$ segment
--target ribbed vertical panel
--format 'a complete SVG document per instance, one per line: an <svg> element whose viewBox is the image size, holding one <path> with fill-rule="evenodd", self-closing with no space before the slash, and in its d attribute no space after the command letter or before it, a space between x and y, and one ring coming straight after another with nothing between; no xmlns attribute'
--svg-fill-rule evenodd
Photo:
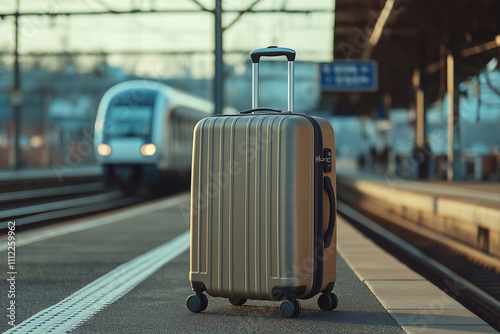
<svg viewBox="0 0 500 334"><path fill-rule="evenodd" d="M224 230L223 226L224 220L223 204L225 199L224 195L222 177L223 177L224 155L224 129L227 118L222 120L220 126L219 135L219 139L217 144L219 147L219 154L218 173L216 174L218 177L218 211L218 241L217 245L218 249L218 286L220 291L224 291L224 283L223 285L225 275L224 270L225 269L223 256L224 252Z"/></svg>
<svg viewBox="0 0 500 334"><path fill-rule="evenodd" d="M209 204L206 207L206 213L207 213L205 222L207 225L207 245L206 250L207 272L211 275L210 283L212 286L217 283L217 277L213 277L217 274L213 263L217 261L217 254L214 254L213 240L214 230L216 227L217 220L214 216L214 207L217 204L212 195L211 190L213 191L213 178L211 178L214 168L213 164L215 156L214 147L214 137L216 118L212 118L209 122L207 132L207 154L206 159L207 163L206 174L206 181L204 184L206 188L206 198Z"/></svg>
<svg viewBox="0 0 500 334"><path fill-rule="evenodd" d="M294 135L299 131L294 120L283 116L261 115L254 117L244 116L212 117L203 122L198 129L196 144L197 145L193 173L194 190L199 189L198 195L193 195L197 202L193 222L193 242L198 241L196 251L191 254L197 261L193 260L192 271L198 271L199 275L193 276L205 283L211 295L218 296L263 299L269 299L272 287L292 284L297 277L293 265L299 265L304 261L296 257L298 250L310 257L308 250L310 231L308 222L313 214L314 201L310 202L313 191L311 168L305 167L309 158L313 164L310 146L313 142L314 136L300 127L300 141ZM303 243L297 242L300 235L304 235Z"/></svg>
<svg viewBox="0 0 500 334"><path fill-rule="evenodd" d="M268 169L270 160L269 157L269 151L272 144L271 138L272 130L270 126L276 118L267 116L263 120L259 127L260 133L258 137L260 141L259 146L258 162L256 164L259 171L259 176L256 180L258 185L259 193L258 199L259 203L258 208L258 223L256 229L256 235L258 236L257 247L259 250L257 268L257 274L259 282L258 287L259 298L265 298L269 290L269 270L268 265L271 259L269 257L271 254L269 250L268 236L268 232L271 222L268 215L269 206L268 202L271 189L269 182L269 173Z"/></svg>
<svg viewBox="0 0 500 334"><path fill-rule="evenodd" d="M251 156L249 155L251 151L251 141L250 143L252 124L255 118L251 118L248 122L245 129L246 133L246 138L245 143L246 147L245 166L245 196L244 200L245 212L244 216L245 218L244 238L245 242L245 272L244 276L245 280L245 291L250 292L250 260L250 246L249 242L250 234L249 226L250 218L249 202L251 198L250 188L251 166Z"/></svg>
<svg viewBox="0 0 500 334"><path fill-rule="evenodd" d="M270 203L272 188L272 145L266 145L266 152L265 167L266 177L265 182L266 186L265 197L265 208L264 212L265 216L265 242L266 246L265 261L266 287L270 286L269 278L272 276L272 247L271 238L272 234L271 213L272 207ZM273 128L276 118L272 118L267 124L267 128L266 139L268 144L272 143L273 137Z"/></svg>
<svg viewBox="0 0 500 334"><path fill-rule="evenodd" d="M259 117L255 129L255 141L254 164L255 173L254 182L254 217L255 224L254 227L254 246L255 252L253 253L254 259L254 284L255 288L254 291L260 295L261 291L260 262L261 260L260 227L261 221L260 208L262 191L261 186L261 175L262 173L260 164L262 147L262 126L266 117Z"/></svg>
<svg viewBox="0 0 500 334"><path fill-rule="evenodd" d="M262 265L262 273L265 273L265 286L270 288L270 279L277 276L278 271L276 257L272 255L277 254L277 248L276 238L273 238L273 231L277 226L277 221L274 220L274 211L276 208L273 204L273 193L277 188L277 175L275 175L272 162L276 163L275 154L274 150L277 150L277 145L273 142L278 138L274 134L277 128L275 128L278 118L274 117L269 117L266 124L266 132L265 136L266 140L265 150L261 150L265 155L265 163L262 170L265 171L265 177L263 185L261 189L264 200L264 209L262 213L263 220L265 223L261 229L263 233L263 245L265 245L264 263Z"/></svg>
<svg viewBox="0 0 500 334"><path fill-rule="evenodd" d="M277 278L281 278L281 267L282 263L281 258L282 258L281 251L281 208L280 210L281 204L281 185L280 187L282 177L281 170L282 159L280 150L279 149L275 156L277 161L276 166L276 178L275 176L276 184L275 182L276 192L275 204L276 212L276 247L275 249L276 253L277 274ZM282 134L281 127L282 119L278 124L277 148L281 148Z"/></svg>
<svg viewBox="0 0 500 334"><path fill-rule="evenodd" d="M203 152L204 152L203 146L203 142L205 129L205 124L207 120L205 119L200 126L200 133L198 139L198 173L197 178L199 183L193 186L199 187L197 190L198 201L197 216L198 241L197 250L198 248L197 256L198 268L198 272L207 273L207 261L202 256L207 256L205 251L206 245L206 226L202 225L203 216L200 214L206 202L204 204L203 197L203 190L201 186L204 184L203 179L203 166L202 162L204 158Z"/></svg>
<svg viewBox="0 0 500 334"><path fill-rule="evenodd" d="M234 276L235 264L233 258L234 249L233 248L233 241L234 237L233 233L234 211L234 167L235 166L231 165L229 172L230 173L229 192L229 204L228 227L228 283L228 290L232 293L234 293ZM235 154L234 156L235 142L235 127L237 120L238 122L239 117L235 117L232 121L230 129L229 148L229 161L233 165Z"/></svg>
<svg viewBox="0 0 500 334"><path fill-rule="evenodd" d="M266 203L268 205L267 224L267 229L269 232L269 251L268 260L270 263L270 277L277 280L280 276L280 233L280 185L280 153L279 149L281 142L281 126L283 119L274 117L269 128L268 137L273 145L267 145L267 162L266 167L268 178L267 184L268 192Z"/></svg>
<svg viewBox="0 0 500 334"><path fill-rule="evenodd" d="M192 173L192 184L191 199L192 203L191 210L191 244L190 251L191 255L190 268L190 272L200 272L200 224L200 219L198 215L200 202L201 197L197 188L200 178L199 176L200 168L199 164L194 163ZM193 149L193 162L200 160L200 150ZM199 132L197 136L195 133L193 142L196 149L201 143Z"/></svg>

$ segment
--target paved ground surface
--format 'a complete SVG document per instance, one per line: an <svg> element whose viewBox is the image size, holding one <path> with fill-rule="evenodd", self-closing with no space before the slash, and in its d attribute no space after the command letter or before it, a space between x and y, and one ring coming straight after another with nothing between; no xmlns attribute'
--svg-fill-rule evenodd
<svg viewBox="0 0 500 334"><path fill-rule="evenodd" d="M114 333L209 332L231 332L235 330L246 332L325 332L395 333L403 332L366 286L347 266L340 256L338 263L338 282L335 290L340 300L339 307L334 312L323 312L317 307L316 298L302 301L302 316L297 319L284 319L279 316L279 302L249 301L246 305L239 307L231 306L226 299L209 297L209 305L206 311L200 314L193 314L186 309L185 300L191 292L188 279L189 263L189 252L185 251L160 269L124 296L102 310L76 329L76 333ZM103 226L80 231L18 247L16 257L17 266L16 287L16 324L20 323L35 314L53 305L122 264L172 239L188 229L181 211L176 207L148 213ZM4 319L0 324L1 332L10 328ZM2 305L7 305L6 293L2 293ZM5 259L7 254L3 249L2 254Z"/></svg>
<svg viewBox="0 0 500 334"><path fill-rule="evenodd" d="M99 313L74 332L79 333L110 332L114 333L135 332L203 333L256 332L278 333L283 332L316 332L399 333L403 332L362 282L349 270L344 261L340 260L339 267L340 274L338 284L335 290L340 299L339 306L334 312L324 312L318 309L315 298L301 302L302 308L301 317L296 319L284 319L279 316L279 302L250 301L242 307L232 306L226 299L209 297L209 305L206 311L195 315L186 309L185 299L191 292L187 279L187 273L189 269L189 254L185 253L153 275L145 282L125 296Z"/></svg>
<svg viewBox="0 0 500 334"><path fill-rule="evenodd" d="M340 299L338 308L331 312L322 312L317 305L317 297L302 302L302 316L296 319L285 319L280 317L279 302L250 301L242 307L232 306L226 299L209 297L209 304L207 310L199 314L190 313L185 306L185 298L192 293L188 282L189 261L189 251L184 251L127 293L78 325L74 333L184 333L257 332L374 333L400 333L404 332L362 280L351 270L342 257L338 255L338 280L334 290ZM28 244L22 246L23 235L19 237L16 258L17 270L16 281L16 323L20 324L35 314L57 303L118 267L160 245L167 243L188 230L184 211L175 206L154 211L146 205L140 205L141 213L122 210L121 218L116 222L102 225ZM2 283L2 311L6 312L8 286ZM0 327L1 332L10 329L3 315ZM184 194L173 199L187 203L188 197ZM6 249L1 247L2 263L6 264ZM6 280L6 270L2 271L2 282ZM80 224L84 224L93 217L80 220ZM100 215L105 222L105 215Z"/></svg>

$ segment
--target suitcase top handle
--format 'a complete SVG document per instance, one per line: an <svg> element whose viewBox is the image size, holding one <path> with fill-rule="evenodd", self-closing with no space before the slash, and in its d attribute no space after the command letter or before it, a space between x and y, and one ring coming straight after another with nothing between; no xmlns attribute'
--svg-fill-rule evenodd
<svg viewBox="0 0 500 334"><path fill-rule="evenodd" d="M252 62L252 109L257 109L259 100L259 65L260 57L267 56L286 56L288 61L288 103L287 107L289 112L294 112L294 81L295 69L294 64L296 53L294 50L287 48L282 48L275 46L270 46L266 48L257 49L251 52L250 55ZM254 111L258 113L258 110Z"/></svg>
<svg viewBox="0 0 500 334"><path fill-rule="evenodd" d="M250 109L241 111L238 113L243 114L248 114L258 112L271 112L282 113L286 113L286 111L282 109L265 107L260 107L258 108Z"/></svg>
<svg viewBox="0 0 500 334"><path fill-rule="evenodd" d="M270 46L266 48L257 49L251 52L250 54L252 62L253 63L259 63L260 59L260 57L266 56L267 57L282 56L286 56L288 61L295 61L296 52L292 49L286 48L282 48L275 46Z"/></svg>

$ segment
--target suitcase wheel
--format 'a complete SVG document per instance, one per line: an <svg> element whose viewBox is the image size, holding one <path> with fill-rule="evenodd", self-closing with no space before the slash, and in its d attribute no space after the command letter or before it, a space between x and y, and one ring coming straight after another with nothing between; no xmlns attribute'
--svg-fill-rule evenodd
<svg viewBox="0 0 500 334"><path fill-rule="evenodd" d="M326 311L330 311L336 308L338 304L338 298L335 293L328 292L330 293L322 293L318 300L318 305L321 310Z"/></svg>
<svg viewBox="0 0 500 334"><path fill-rule="evenodd" d="M294 299L292 300L288 299L283 301L282 301L280 305L280 312L282 316L286 318L297 317L300 315L301 311L301 306L298 300Z"/></svg>
<svg viewBox="0 0 500 334"><path fill-rule="evenodd" d="M198 294L194 294L189 296L186 301L187 308L192 312L197 313L204 311L207 308L208 304L208 299L206 295L202 294L196 295Z"/></svg>
<svg viewBox="0 0 500 334"><path fill-rule="evenodd" d="M200 310L203 311L207 308L208 304L208 299L206 295L202 294L200 295L203 301L203 308Z"/></svg>
<svg viewBox="0 0 500 334"><path fill-rule="evenodd" d="M246 303L247 299L230 298L229 297L229 301L232 305L239 306L240 306Z"/></svg>

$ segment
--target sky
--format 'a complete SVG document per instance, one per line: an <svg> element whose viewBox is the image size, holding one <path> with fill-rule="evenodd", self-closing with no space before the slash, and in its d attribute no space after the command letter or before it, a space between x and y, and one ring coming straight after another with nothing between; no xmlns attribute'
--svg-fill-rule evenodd
<svg viewBox="0 0 500 334"><path fill-rule="evenodd" d="M178 14L132 14L122 15L38 17L22 17L20 21L21 26L20 53L41 52L83 52L96 51L100 52L139 51L200 51L202 54L187 56L127 56L115 55L107 58L108 63L114 66L124 67L139 74L148 74L152 76L164 76L175 75L180 63L187 66L195 77L209 77L213 75L214 21L213 14L201 11L196 13ZM224 40L225 62L232 65L240 63L245 60L251 50L270 45L276 45L293 48L297 51L297 60L320 62L332 61L333 36L334 0L261 0L255 5L254 10L286 8L290 10L317 9L324 9L325 13L297 14L270 14L266 13L254 14L248 13L243 15L238 22L224 32ZM90 11L143 9L200 9L193 0L85 0L81 1L63 0L20 0L20 12L43 12L48 10L52 12ZM0 52L12 52L13 48L14 21L13 16L0 21ZM224 10L245 10L256 0L222 0ZM16 0L1 0L0 5L0 13L15 12ZM236 17L237 13L223 13L223 26L227 26ZM215 0L199 0L205 7L212 9L215 5ZM234 54L235 50L243 53Z"/></svg>

